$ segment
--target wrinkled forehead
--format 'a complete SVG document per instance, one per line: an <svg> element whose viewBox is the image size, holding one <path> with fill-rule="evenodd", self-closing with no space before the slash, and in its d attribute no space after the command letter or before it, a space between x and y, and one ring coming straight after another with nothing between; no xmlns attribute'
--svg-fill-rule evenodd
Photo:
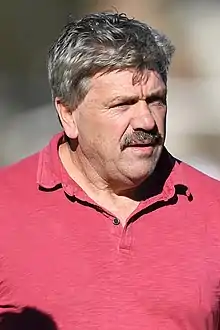
<svg viewBox="0 0 220 330"><path fill-rule="evenodd" d="M157 72L148 70L139 73L134 70L124 70L122 71L114 71L107 73L99 73L94 76L91 80L90 87L90 93L95 95L96 94L102 97L107 96L111 97L117 94L118 95L122 94L123 95L127 94L136 95L140 97L148 96L147 95L158 91L161 93L166 90L166 86L161 76Z"/></svg>

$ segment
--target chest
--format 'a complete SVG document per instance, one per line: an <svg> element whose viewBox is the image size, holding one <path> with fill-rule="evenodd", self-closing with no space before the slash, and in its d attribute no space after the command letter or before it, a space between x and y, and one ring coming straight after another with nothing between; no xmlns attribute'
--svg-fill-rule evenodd
<svg viewBox="0 0 220 330"><path fill-rule="evenodd" d="M195 217L196 225L186 215L180 219L178 212L164 212L156 211L154 215L150 213L143 215L134 223L125 230L118 226L114 226L111 221L100 214L96 219L83 218L79 212L77 218L64 222L57 218L44 224L39 229L39 222L34 222L22 230L11 230L0 246L4 256L2 260L2 286L1 303L25 306L33 306L52 315L61 329L72 329L71 325L75 324L77 329L93 329L94 324L103 329L115 329L117 324L118 329L141 329L150 325L152 329L203 329L208 322L213 322L213 314L217 309L219 294L219 255L220 249L217 241L213 235L213 230L208 230L206 224L198 213ZM91 219L95 225L89 226ZM43 220L38 217L38 221Z"/></svg>

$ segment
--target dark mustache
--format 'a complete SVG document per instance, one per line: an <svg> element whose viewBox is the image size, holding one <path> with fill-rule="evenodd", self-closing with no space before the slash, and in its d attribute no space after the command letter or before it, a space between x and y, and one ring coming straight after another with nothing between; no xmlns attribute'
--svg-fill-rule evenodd
<svg viewBox="0 0 220 330"><path fill-rule="evenodd" d="M158 132L153 132L139 131L135 131L137 132L133 132L133 134L129 135L126 136L123 142L121 149L123 150L127 147L134 145L141 144L149 144L154 145L161 144L163 140L162 135Z"/></svg>

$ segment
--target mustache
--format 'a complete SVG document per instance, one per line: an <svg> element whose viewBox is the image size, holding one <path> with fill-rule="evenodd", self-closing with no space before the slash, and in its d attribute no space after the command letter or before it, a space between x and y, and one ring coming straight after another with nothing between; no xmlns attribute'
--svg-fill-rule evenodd
<svg viewBox="0 0 220 330"><path fill-rule="evenodd" d="M128 147L130 146L137 145L141 145L145 144L150 145L159 145L163 143L163 138L161 134L157 131L158 132L137 131L136 131L129 135L126 135L121 146L121 150L123 150Z"/></svg>

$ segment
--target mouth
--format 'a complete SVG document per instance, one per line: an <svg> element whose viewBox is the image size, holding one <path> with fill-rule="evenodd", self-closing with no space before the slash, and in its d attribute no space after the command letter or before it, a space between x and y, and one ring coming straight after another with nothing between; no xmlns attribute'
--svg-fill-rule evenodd
<svg viewBox="0 0 220 330"><path fill-rule="evenodd" d="M154 147L155 145L155 143L134 143L128 146L129 147Z"/></svg>
<svg viewBox="0 0 220 330"><path fill-rule="evenodd" d="M126 149L129 150L134 153L136 154L136 153L144 155L149 157L153 153L156 146L155 144L149 143L137 143L130 145L124 149Z"/></svg>
<svg viewBox="0 0 220 330"><path fill-rule="evenodd" d="M148 142L144 142L140 143L138 140L138 142L134 142L127 146L127 147L140 148L148 148L152 147L152 148L156 146L157 145L156 141L152 142L154 141Z"/></svg>

